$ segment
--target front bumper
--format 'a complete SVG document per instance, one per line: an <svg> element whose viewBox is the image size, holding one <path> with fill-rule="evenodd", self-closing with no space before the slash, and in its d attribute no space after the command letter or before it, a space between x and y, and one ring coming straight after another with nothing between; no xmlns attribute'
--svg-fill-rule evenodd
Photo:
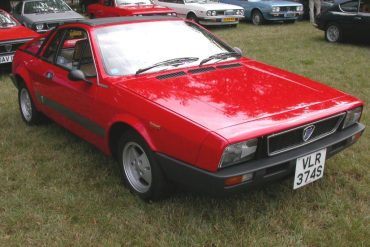
<svg viewBox="0 0 370 247"><path fill-rule="evenodd" d="M199 24L204 25L210 26L211 25L234 25L239 23L239 19L240 20L244 18L244 16L209 16L205 17L199 17ZM235 20L232 20L233 19Z"/></svg>
<svg viewBox="0 0 370 247"><path fill-rule="evenodd" d="M296 159L322 149L327 148L327 158L348 147L356 142L358 138L355 137L362 134L365 128L363 124L358 123L344 130L335 133L327 137L293 150L277 155L245 163L220 170L214 173L197 168L193 166L174 159L162 154L157 153L157 159L167 179L192 190L216 196L223 195L242 190L252 187L257 186L292 175L295 169ZM252 179L240 184L231 186L225 186L224 183L227 178L243 175L253 173Z"/></svg>
<svg viewBox="0 0 370 247"><path fill-rule="evenodd" d="M294 20L298 19L299 16L303 15L303 11L296 11L292 12L272 12L268 13L265 15L264 16L265 19L271 21L281 21L290 20Z"/></svg>

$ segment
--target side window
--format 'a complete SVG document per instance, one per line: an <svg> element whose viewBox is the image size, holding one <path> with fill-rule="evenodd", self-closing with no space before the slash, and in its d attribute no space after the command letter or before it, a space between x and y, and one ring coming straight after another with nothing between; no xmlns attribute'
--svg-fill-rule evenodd
<svg viewBox="0 0 370 247"><path fill-rule="evenodd" d="M45 40L45 38L40 38L42 39L39 39L29 44L25 49L25 50L34 55L36 55L40 49Z"/></svg>
<svg viewBox="0 0 370 247"><path fill-rule="evenodd" d="M73 70L78 69L84 72L87 77L96 77L96 71L92 55L90 44L86 32L82 30L78 29L70 29L66 31L65 37L62 43L56 59L56 64L69 70Z"/></svg>
<svg viewBox="0 0 370 247"><path fill-rule="evenodd" d="M370 13L370 0L361 0L360 3L359 12L366 13Z"/></svg>
<svg viewBox="0 0 370 247"><path fill-rule="evenodd" d="M53 62L56 55L57 50L62 39L64 35L64 30L60 30L62 31L58 31L58 32L54 37L50 44L49 45L46 49L43 55L41 56L45 59L50 62Z"/></svg>
<svg viewBox="0 0 370 247"><path fill-rule="evenodd" d="M356 12L357 14L358 10L358 1L349 1L351 2L346 2L340 5L340 8L345 12Z"/></svg>

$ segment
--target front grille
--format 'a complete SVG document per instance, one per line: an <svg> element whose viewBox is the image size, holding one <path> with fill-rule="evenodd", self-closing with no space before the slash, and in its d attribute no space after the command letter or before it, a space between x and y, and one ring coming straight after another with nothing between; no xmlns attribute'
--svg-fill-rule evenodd
<svg viewBox="0 0 370 247"><path fill-rule="evenodd" d="M24 40L23 42L19 42L15 43L11 42L7 43L1 43L0 46L0 55L2 54L6 54L13 53L22 45L25 43Z"/></svg>
<svg viewBox="0 0 370 247"><path fill-rule="evenodd" d="M268 154L269 156L284 152L307 144L320 139L331 134L335 132L342 121L344 117L344 113L337 115L299 127L282 132L268 136L267 138ZM304 141L303 138L303 133L306 128L312 125L314 126L314 130L311 136L308 140Z"/></svg>
<svg viewBox="0 0 370 247"><path fill-rule="evenodd" d="M297 9L297 7L295 6L283 6L285 7L280 7L280 12L292 11L296 11Z"/></svg>
<svg viewBox="0 0 370 247"><path fill-rule="evenodd" d="M216 12L216 16L229 15L235 15L235 11L233 10L219 10L217 11Z"/></svg>
<svg viewBox="0 0 370 247"><path fill-rule="evenodd" d="M48 30L51 29L57 28L56 27L60 24L58 23L46 23L46 26Z"/></svg>

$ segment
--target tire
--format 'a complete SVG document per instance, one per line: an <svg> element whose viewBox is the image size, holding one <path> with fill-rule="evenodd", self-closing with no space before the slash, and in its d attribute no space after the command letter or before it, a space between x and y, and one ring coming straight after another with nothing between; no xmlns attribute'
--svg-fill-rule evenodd
<svg viewBox="0 0 370 247"><path fill-rule="evenodd" d="M29 90L27 88L24 83L20 83L18 93L18 100L21 116L24 122L28 125L35 125L40 123L42 119L42 114L36 109L35 105L32 100Z"/></svg>
<svg viewBox="0 0 370 247"><path fill-rule="evenodd" d="M187 19L191 20L196 23L199 23L199 20L197 16L193 13L189 13L187 17Z"/></svg>
<svg viewBox="0 0 370 247"><path fill-rule="evenodd" d="M260 25L264 23L264 18L262 14L259 10L254 10L252 13L252 23L255 25Z"/></svg>
<svg viewBox="0 0 370 247"><path fill-rule="evenodd" d="M169 194L168 186L162 171L156 161L153 153L143 138L133 130L129 130L123 134L118 143L118 150L117 152L121 176L125 186L129 188L130 191L138 196L145 201L156 201L164 198Z"/></svg>
<svg viewBox="0 0 370 247"><path fill-rule="evenodd" d="M342 31L339 25L335 23L331 23L329 24L328 24L325 30L325 38L328 42L333 43L340 42L342 39Z"/></svg>

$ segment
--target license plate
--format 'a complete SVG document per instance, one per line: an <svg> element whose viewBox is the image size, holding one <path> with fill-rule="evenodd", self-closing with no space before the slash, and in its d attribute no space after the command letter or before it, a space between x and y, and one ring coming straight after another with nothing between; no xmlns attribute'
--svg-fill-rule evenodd
<svg viewBox="0 0 370 247"><path fill-rule="evenodd" d="M296 15L294 13L288 12L286 14L285 12L285 17L293 17Z"/></svg>
<svg viewBox="0 0 370 247"><path fill-rule="evenodd" d="M225 18L224 17L223 22L235 22L236 20L236 18Z"/></svg>
<svg viewBox="0 0 370 247"><path fill-rule="evenodd" d="M324 149L314 153L301 157L296 160L296 168L295 173L294 184L293 189L296 189L315 181L323 177L325 163L326 155L326 149Z"/></svg>
<svg viewBox="0 0 370 247"><path fill-rule="evenodd" d="M11 63L13 60L13 56L15 55L9 55L5 56L0 56L0 64L7 63Z"/></svg>

